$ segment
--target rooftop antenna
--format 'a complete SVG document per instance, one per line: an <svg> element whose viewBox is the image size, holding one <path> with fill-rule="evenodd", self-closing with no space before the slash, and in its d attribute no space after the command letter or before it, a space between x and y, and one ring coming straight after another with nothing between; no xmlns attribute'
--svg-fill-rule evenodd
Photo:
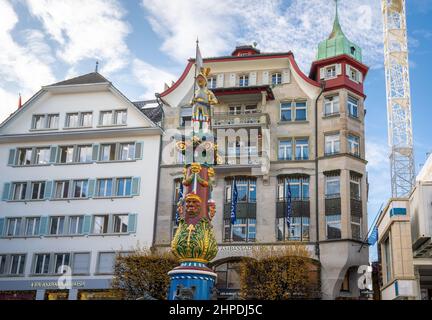
<svg viewBox="0 0 432 320"><path fill-rule="evenodd" d="M96 61L95 70L96 73L98 73L99 69L99 61Z"/></svg>

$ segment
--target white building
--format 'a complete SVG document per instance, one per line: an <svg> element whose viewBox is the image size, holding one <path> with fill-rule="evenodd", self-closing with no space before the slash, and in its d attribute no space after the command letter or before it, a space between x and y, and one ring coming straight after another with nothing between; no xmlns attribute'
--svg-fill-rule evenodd
<svg viewBox="0 0 432 320"><path fill-rule="evenodd" d="M104 77L96 72L44 87L0 126L0 185L2 200L0 204L0 298L42 299L53 298L81 299L103 298L105 289L110 288L115 254L129 251L152 244L154 223L161 135L162 131L155 122L159 122L161 117L160 108L147 109L144 102L132 103ZM72 290L59 291L58 280L62 264L72 268Z"/></svg>

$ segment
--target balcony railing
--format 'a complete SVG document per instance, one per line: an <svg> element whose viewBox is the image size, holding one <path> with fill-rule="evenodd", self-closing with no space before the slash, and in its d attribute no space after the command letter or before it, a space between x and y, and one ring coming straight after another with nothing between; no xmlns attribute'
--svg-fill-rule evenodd
<svg viewBox="0 0 432 320"><path fill-rule="evenodd" d="M242 126L266 126L270 124L270 119L268 114L264 113L259 110L255 110L248 113L243 113L237 114L228 112L220 113L215 113L213 116L213 127L219 127Z"/></svg>

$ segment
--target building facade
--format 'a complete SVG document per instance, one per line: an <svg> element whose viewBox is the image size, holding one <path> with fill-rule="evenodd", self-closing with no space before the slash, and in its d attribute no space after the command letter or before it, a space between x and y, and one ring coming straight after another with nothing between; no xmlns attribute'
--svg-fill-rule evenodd
<svg viewBox="0 0 432 320"><path fill-rule="evenodd" d="M2 198L0 204L0 299L100 299L111 298L107 291L111 286L114 260L117 254L125 254L142 246L150 246L153 240L159 156L162 130L156 123L161 120L160 108L147 108L144 102L132 103L105 78L96 72L44 87L0 126L0 185ZM69 287L63 288L64 280L70 280Z"/></svg>
<svg viewBox="0 0 432 320"><path fill-rule="evenodd" d="M359 297L357 268L361 265L368 265L368 249L362 243L367 232L367 183L364 128L365 114L363 82L368 70L362 62L361 49L346 38L336 17L331 36L319 45L317 60L313 63L308 77L299 69L292 52L262 53L253 46L238 46L231 55L204 59L204 66L212 69L207 84L220 102L213 110L212 123L221 156L220 163L216 168L216 184L212 190L218 211L213 221L220 252L211 265L218 276L219 299L239 291L239 258L253 255L253 248L262 246L281 247L301 243L310 250L313 278L320 291L316 298L330 299ZM164 136L156 226L155 246L163 250L168 249L176 228L176 205L181 182L184 158L175 148L175 138L190 126L195 60L190 60L179 80L158 96L164 107ZM237 221L232 225L230 215L234 183L238 191ZM292 195L292 214L289 228L285 222L289 189Z"/></svg>

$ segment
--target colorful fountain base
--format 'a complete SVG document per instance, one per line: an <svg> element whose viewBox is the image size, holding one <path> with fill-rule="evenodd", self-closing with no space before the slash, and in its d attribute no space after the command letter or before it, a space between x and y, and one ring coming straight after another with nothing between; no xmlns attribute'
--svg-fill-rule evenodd
<svg viewBox="0 0 432 320"><path fill-rule="evenodd" d="M203 263L199 262L182 262L180 266L175 268L167 274L170 276L171 282L170 288L168 296L168 300L212 300L213 292L217 276L214 272Z"/></svg>

